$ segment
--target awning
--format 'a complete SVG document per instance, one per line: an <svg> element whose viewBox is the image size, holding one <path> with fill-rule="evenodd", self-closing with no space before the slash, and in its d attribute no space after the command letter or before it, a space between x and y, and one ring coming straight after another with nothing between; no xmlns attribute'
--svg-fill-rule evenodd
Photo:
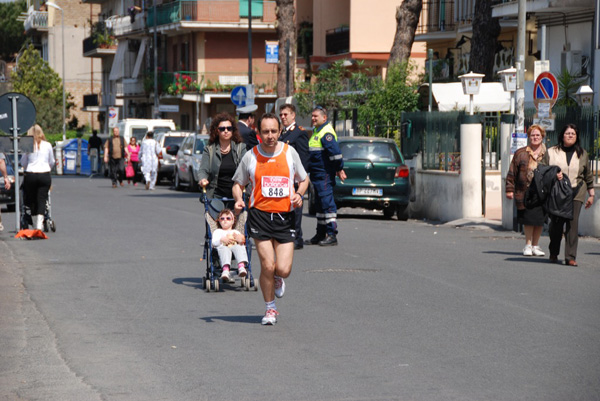
<svg viewBox="0 0 600 401"><path fill-rule="evenodd" d="M132 75L132 78L136 78L137 80L140 70L143 60L144 54L146 47L148 39L149 38L143 38L141 41L139 50L137 56Z"/></svg>
<svg viewBox="0 0 600 401"><path fill-rule="evenodd" d="M475 112L485 112L506 111L510 111L510 93L503 90L502 83L482 83L479 94L473 96L473 106ZM469 96L463 93L462 83L434 83L432 87L434 100L437 103L439 111L469 110Z"/></svg>
<svg viewBox="0 0 600 401"><path fill-rule="evenodd" d="M109 77L110 81L118 80L123 77L124 73L124 65L125 53L128 48L128 40L119 40L117 50L114 58Z"/></svg>

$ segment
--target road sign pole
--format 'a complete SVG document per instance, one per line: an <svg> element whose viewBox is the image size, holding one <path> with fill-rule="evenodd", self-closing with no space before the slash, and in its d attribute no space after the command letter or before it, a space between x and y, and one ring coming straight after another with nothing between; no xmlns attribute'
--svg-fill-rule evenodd
<svg viewBox="0 0 600 401"><path fill-rule="evenodd" d="M13 125L12 129L13 133L13 144L14 160L13 167L15 180L14 184L15 196L15 206L16 232L20 231L20 184L19 169L18 146L18 132L19 134L18 121L17 103L20 96L10 96L9 99L12 104L12 117Z"/></svg>

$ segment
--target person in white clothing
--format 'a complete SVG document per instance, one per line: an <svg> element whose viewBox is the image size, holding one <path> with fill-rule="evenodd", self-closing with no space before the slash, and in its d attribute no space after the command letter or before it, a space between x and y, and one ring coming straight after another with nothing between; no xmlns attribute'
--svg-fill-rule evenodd
<svg viewBox="0 0 600 401"><path fill-rule="evenodd" d="M24 204L30 208L33 222L34 229L42 229L48 196L51 185L51 170L55 163L54 153L51 144L47 142L42 129L37 123L29 130L28 135L33 136L34 138L33 152L24 154L20 161L25 173L23 186L24 190Z"/></svg>
<svg viewBox="0 0 600 401"><path fill-rule="evenodd" d="M142 165L141 169L146 182L146 188L154 191L157 177L158 163L158 156L161 152L160 146L154 138L153 132L149 131L146 135L146 138L143 140L139 154L139 158Z"/></svg>
<svg viewBox="0 0 600 401"><path fill-rule="evenodd" d="M217 250L222 268L222 273L221 278L225 283L231 280L230 271L231 260L233 254L238 264L238 276L245 277L247 273L246 267L248 262L247 252L244 246L245 238L238 230L233 229L235 222L235 217L233 213L230 209L223 209L217 217L217 223L219 228L214 231L212 240L212 244Z"/></svg>

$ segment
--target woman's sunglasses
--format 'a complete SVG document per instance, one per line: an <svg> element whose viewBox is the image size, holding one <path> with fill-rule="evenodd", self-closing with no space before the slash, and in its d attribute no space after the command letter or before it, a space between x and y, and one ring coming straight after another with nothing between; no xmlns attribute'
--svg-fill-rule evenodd
<svg viewBox="0 0 600 401"><path fill-rule="evenodd" d="M228 216L222 216L224 217L220 217L219 220L223 220L230 221L232 220L232 217Z"/></svg>
<svg viewBox="0 0 600 401"><path fill-rule="evenodd" d="M231 131L231 132L233 131L233 127L231 126L225 126L223 127L218 127L218 129L220 132Z"/></svg>

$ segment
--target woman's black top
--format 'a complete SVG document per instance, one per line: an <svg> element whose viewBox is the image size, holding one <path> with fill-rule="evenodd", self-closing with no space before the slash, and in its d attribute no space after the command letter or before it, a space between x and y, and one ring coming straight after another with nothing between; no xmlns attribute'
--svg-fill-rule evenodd
<svg viewBox="0 0 600 401"><path fill-rule="evenodd" d="M218 197L229 198L233 198L232 192L233 182L232 178L236 170L236 167L233 158L232 152L222 155L222 159L219 171L217 185L215 193Z"/></svg>

